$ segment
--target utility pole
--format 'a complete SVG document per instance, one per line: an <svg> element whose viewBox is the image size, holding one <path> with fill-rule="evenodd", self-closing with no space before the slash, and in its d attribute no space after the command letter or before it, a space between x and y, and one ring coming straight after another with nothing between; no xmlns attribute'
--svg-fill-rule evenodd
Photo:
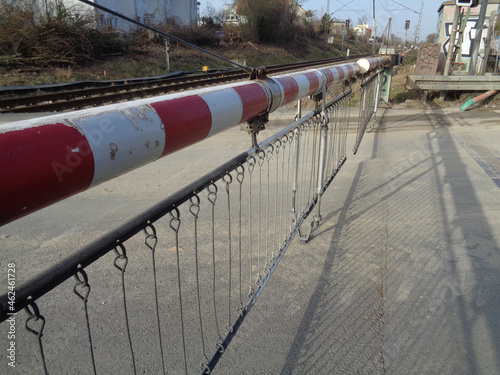
<svg viewBox="0 0 500 375"><path fill-rule="evenodd" d="M327 44L328 42L329 33L329 29L330 7L330 0L327 0L327 10L326 12L327 16L325 20L326 23L325 28L325 37Z"/></svg>
<svg viewBox="0 0 500 375"><path fill-rule="evenodd" d="M349 19L348 18L345 22L344 29L342 33L342 56L344 53L344 40L347 34L350 27L350 24L351 20Z"/></svg>
<svg viewBox="0 0 500 375"><path fill-rule="evenodd" d="M166 54L166 61L167 73L170 73L170 50L171 52L170 44L170 40L167 38L165 38Z"/></svg>
<svg viewBox="0 0 500 375"><path fill-rule="evenodd" d="M372 46L372 52L375 53L376 47L376 25L375 8L375 0L373 0L373 31L372 35L373 39Z"/></svg>
<svg viewBox="0 0 500 375"><path fill-rule="evenodd" d="M387 24L386 28L382 37L382 43L381 47L383 48L384 44L384 39L385 41L385 53L389 53L387 52L389 48L392 48L392 18L390 17Z"/></svg>
<svg viewBox="0 0 500 375"><path fill-rule="evenodd" d="M403 47L403 54L404 52L406 47L407 33L410 26L410 20L406 20L405 23L405 33Z"/></svg>
<svg viewBox="0 0 500 375"><path fill-rule="evenodd" d="M410 26L410 20L406 20L405 23L405 32L403 46L402 54L399 55L399 64L403 63L402 62L402 56L403 56L405 52L407 36L407 32Z"/></svg>
<svg viewBox="0 0 500 375"><path fill-rule="evenodd" d="M484 23L487 5L488 5L488 0L481 0L481 6L478 19L476 33L472 46L472 50L470 63L468 73L469 76L476 75L477 56L479 51L479 49L482 39L482 34Z"/></svg>
<svg viewBox="0 0 500 375"><path fill-rule="evenodd" d="M424 5L424 0L422 0L421 5L418 22L415 33L415 38L414 43L415 47L417 47L420 40L420 32L422 20Z"/></svg>
<svg viewBox="0 0 500 375"><path fill-rule="evenodd" d="M490 16L489 26L486 41L484 55L479 73L479 75L485 75L488 59L490 52L491 48L490 47L493 30L497 22L498 17L498 13L496 12L492 12Z"/></svg>

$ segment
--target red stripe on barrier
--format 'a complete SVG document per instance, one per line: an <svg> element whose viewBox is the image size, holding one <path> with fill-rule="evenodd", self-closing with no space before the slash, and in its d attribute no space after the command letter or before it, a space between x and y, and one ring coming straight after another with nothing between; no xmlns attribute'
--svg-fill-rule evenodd
<svg viewBox="0 0 500 375"><path fill-rule="evenodd" d="M209 107L203 99L197 95L193 95L174 99L152 103L151 105L156 111L160 117L163 123L166 136L165 147L162 156L169 154L206 138L210 131L211 127L212 117Z"/></svg>
<svg viewBox="0 0 500 375"><path fill-rule="evenodd" d="M342 81L344 80L344 70L340 67L335 67L335 68L337 71L339 75L339 80Z"/></svg>
<svg viewBox="0 0 500 375"><path fill-rule="evenodd" d="M308 79L310 88L307 95L311 95L318 91L319 85L319 79L316 74L312 72L309 72L304 74L304 76Z"/></svg>
<svg viewBox="0 0 500 375"><path fill-rule="evenodd" d="M350 65L345 66L347 67L349 77L352 77L354 73L354 70L352 66Z"/></svg>
<svg viewBox="0 0 500 375"><path fill-rule="evenodd" d="M239 95L243 103L243 114L240 122L251 120L266 111L267 105L267 96L264 90L261 85L256 83L254 84L234 87L234 89Z"/></svg>
<svg viewBox="0 0 500 375"><path fill-rule="evenodd" d="M80 192L86 190L92 181L94 173L94 160L90 146L86 139L79 131L74 128L60 123L56 123L7 132L0 135L0 163L1 167L0 180L1 189L0 194L1 209L0 214L0 225L4 224Z"/></svg>
<svg viewBox="0 0 500 375"><path fill-rule="evenodd" d="M327 76L327 86L329 86L333 83L335 78L333 72L332 73L331 69L325 69L320 71Z"/></svg>
<svg viewBox="0 0 500 375"><path fill-rule="evenodd" d="M288 104L292 102L297 98L298 92L299 92L298 85L294 78L290 77L281 77L276 79L282 86L283 88L284 97L283 100L282 105L284 105Z"/></svg>

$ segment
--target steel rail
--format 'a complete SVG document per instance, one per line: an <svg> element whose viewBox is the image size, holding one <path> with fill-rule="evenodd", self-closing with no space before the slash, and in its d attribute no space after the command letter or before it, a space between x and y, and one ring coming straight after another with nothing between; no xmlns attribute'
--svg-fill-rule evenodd
<svg viewBox="0 0 500 375"><path fill-rule="evenodd" d="M247 79L249 74L242 70L229 71L195 76L168 78L134 83L130 83L78 90L71 90L67 91L0 100L0 113L19 113L60 111L81 108L146 97L189 89L195 87L201 87ZM265 69L271 74L311 67L317 67L337 62L345 62L369 56L365 54L356 56L325 59L324 60L275 65L270 66Z"/></svg>
<svg viewBox="0 0 500 375"><path fill-rule="evenodd" d="M6 113L16 111L17 107L26 106L24 107L33 106L44 102L60 100L64 98L67 100L79 98L83 98L87 96L98 95L104 95L124 91L140 90L145 88L162 86L165 87L174 86L179 83L198 82L209 81L217 77L228 76L232 77L242 75L241 70L235 70L222 73L209 73L203 76L188 76L168 78L164 78L147 81L113 84L107 86L79 89L25 96L0 100L0 113Z"/></svg>

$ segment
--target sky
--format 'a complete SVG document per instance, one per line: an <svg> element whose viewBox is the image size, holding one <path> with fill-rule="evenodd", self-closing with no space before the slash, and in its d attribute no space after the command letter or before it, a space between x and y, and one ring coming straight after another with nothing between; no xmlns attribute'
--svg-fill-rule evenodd
<svg viewBox="0 0 500 375"><path fill-rule="evenodd" d="M420 35L420 40L425 42L427 35L436 32L438 15L437 10L443 1L427 0L375 0L375 11L377 30L377 35L381 37L388 24L389 18L392 18L392 33L404 39L405 29L405 21L410 19L410 27L407 34L407 40L411 41L415 39L415 33L422 1L424 5ZM329 3L330 14L333 13L332 17L340 20L351 19L351 25L357 26L364 17L371 28L373 24L373 0L299 0L299 2L305 10L311 10L318 19L327 11L328 1ZM207 3L217 9L223 9L224 4L233 2L229 0L199 0L201 13L203 15Z"/></svg>

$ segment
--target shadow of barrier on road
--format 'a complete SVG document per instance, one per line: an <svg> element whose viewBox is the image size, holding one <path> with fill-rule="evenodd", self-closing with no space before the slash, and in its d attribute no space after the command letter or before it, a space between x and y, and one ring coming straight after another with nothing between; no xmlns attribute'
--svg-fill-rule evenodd
<svg viewBox="0 0 500 375"><path fill-rule="evenodd" d="M247 152L241 154L94 242L9 293L0 296L2 330L13 320L17 321L16 341L17 351L14 365L19 373L140 373L207 373L211 372L252 307L296 234L306 242L312 229L319 224L321 197L346 160L346 142L352 91L348 90L330 102L317 101L317 109ZM302 223L315 212L306 234L300 233ZM358 125L364 131L371 116L362 116ZM374 103L365 98L364 110L373 112ZM364 86L379 84L375 78Z"/></svg>
<svg viewBox="0 0 500 375"><path fill-rule="evenodd" d="M473 183L470 167L464 161L468 153L495 184L500 175L499 160L489 155L466 129L453 127L450 116L439 112L425 113L386 122L384 114L380 119L373 139L371 159L359 163L351 188L344 201L336 224L329 234L332 238L317 284L304 312L281 374L379 373L432 374L485 374L500 373L500 343L498 287L500 283L497 260L500 248L478 195L478 185ZM388 141L395 136L399 126L406 126L409 120L417 120L426 124L394 146Z"/></svg>

